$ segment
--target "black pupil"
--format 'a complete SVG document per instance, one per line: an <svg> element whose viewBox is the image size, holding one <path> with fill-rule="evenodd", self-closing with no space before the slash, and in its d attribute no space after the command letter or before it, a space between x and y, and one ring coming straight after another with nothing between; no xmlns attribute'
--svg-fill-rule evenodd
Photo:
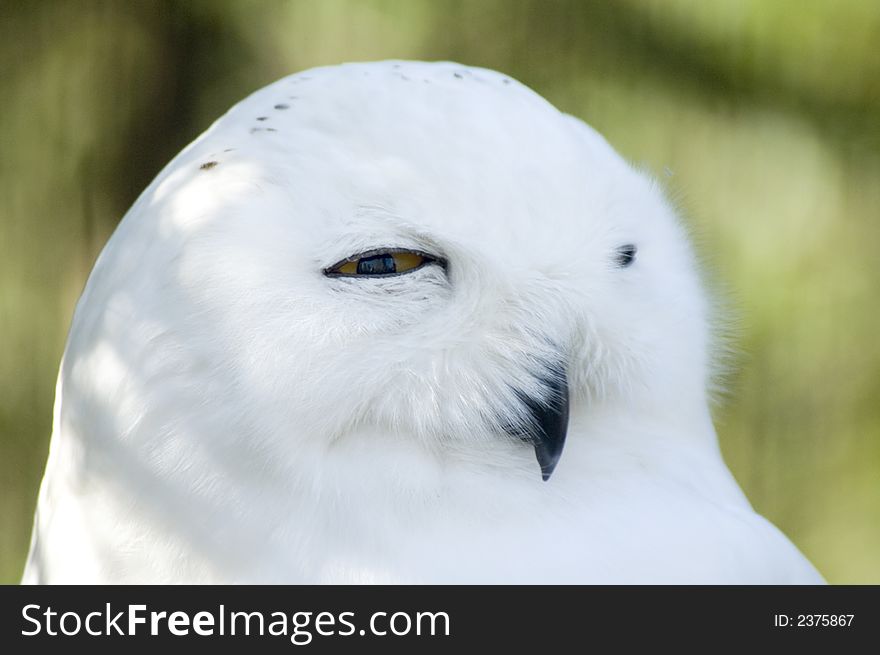
<svg viewBox="0 0 880 655"><path fill-rule="evenodd" d="M635 257L637 250L636 246L633 244L628 244L618 248L617 253L617 262L619 266L624 267L631 265Z"/></svg>
<svg viewBox="0 0 880 655"><path fill-rule="evenodd" d="M378 255L359 259L357 265L357 274L362 275L374 275L391 274L396 273L396 267L394 259L391 255L385 254Z"/></svg>

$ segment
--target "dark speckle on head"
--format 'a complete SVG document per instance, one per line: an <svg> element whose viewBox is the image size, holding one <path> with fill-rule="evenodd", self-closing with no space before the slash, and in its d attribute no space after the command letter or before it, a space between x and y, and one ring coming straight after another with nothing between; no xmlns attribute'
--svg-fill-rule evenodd
<svg viewBox="0 0 880 655"><path fill-rule="evenodd" d="M502 80L503 84L510 84L510 80L511 79L505 78Z"/></svg>
<svg viewBox="0 0 880 655"><path fill-rule="evenodd" d="M460 73L456 72L454 72L453 75L457 78L462 79L463 77Z"/></svg>
<svg viewBox="0 0 880 655"><path fill-rule="evenodd" d="M267 120L268 117L264 116L260 116L255 119L258 121L263 121Z"/></svg>
<svg viewBox="0 0 880 655"><path fill-rule="evenodd" d="M268 127L270 128L255 127L250 129L250 133L253 134L259 132L275 132L278 131L274 128Z"/></svg>
<svg viewBox="0 0 880 655"><path fill-rule="evenodd" d="M289 105L284 103L279 103L274 106L275 109L280 110L285 110L289 108Z"/></svg>
<svg viewBox="0 0 880 655"><path fill-rule="evenodd" d="M218 161L210 161L203 163L200 167L201 170L209 170L213 168L218 165Z"/></svg>
<svg viewBox="0 0 880 655"><path fill-rule="evenodd" d="M234 149L233 148L229 148L222 151L225 153L234 151Z"/></svg>

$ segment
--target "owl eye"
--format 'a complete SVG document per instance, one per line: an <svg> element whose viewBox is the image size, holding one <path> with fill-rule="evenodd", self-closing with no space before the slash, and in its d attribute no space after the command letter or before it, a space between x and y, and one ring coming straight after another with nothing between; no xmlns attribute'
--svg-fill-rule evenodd
<svg viewBox="0 0 880 655"><path fill-rule="evenodd" d="M636 245L632 244L626 244L617 248L615 262L616 260L617 265L623 268L631 265L635 258L637 251Z"/></svg>
<svg viewBox="0 0 880 655"><path fill-rule="evenodd" d="M385 277L409 273L432 263L439 263L445 267L445 262L440 259L419 251L396 249L384 249L365 252L348 258L324 270L325 275L331 277Z"/></svg>

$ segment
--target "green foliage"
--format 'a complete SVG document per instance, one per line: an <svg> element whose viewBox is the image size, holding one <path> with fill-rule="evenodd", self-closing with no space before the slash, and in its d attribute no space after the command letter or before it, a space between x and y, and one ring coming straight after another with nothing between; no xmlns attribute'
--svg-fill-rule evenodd
<svg viewBox="0 0 880 655"><path fill-rule="evenodd" d="M717 417L724 454L755 506L791 536L833 583L880 583L880 342L877 338L880 226L880 3L869 1L684 0L599 2L528 0L331 0L294 2L207 0L200 2L85 2L5 3L0 10L0 384L0 581L13 582L19 577L51 427L54 380L72 310L94 259L120 217L161 165L241 96L285 74L320 64L389 58L450 59L503 70L536 89L559 107L594 124L626 157L652 171L666 184L692 226L708 271L725 287L739 354Z"/></svg>

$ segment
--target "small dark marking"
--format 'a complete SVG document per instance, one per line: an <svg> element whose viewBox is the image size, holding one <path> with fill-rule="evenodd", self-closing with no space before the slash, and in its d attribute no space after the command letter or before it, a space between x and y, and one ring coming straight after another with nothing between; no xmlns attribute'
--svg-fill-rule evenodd
<svg viewBox="0 0 880 655"><path fill-rule="evenodd" d="M298 96L289 96L288 95L289 99L294 100L298 99Z"/></svg>
<svg viewBox="0 0 880 655"><path fill-rule="evenodd" d="M456 72L454 72L454 77L461 79L464 77L460 74L461 73Z"/></svg>
<svg viewBox="0 0 880 655"><path fill-rule="evenodd" d="M396 69L400 68L400 64L393 64L392 68Z"/></svg>
<svg viewBox="0 0 880 655"><path fill-rule="evenodd" d="M222 152L226 153L234 151L233 147L228 149L226 149Z"/></svg>
<svg viewBox="0 0 880 655"><path fill-rule="evenodd" d="M280 103L273 106L277 110L285 110L289 108L289 105L284 103Z"/></svg>
<svg viewBox="0 0 880 655"><path fill-rule="evenodd" d="M269 127L269 128L254 127L250 129L250 133L253 134L259 132L275 132L278 131L274 128Z"/></svg>
<svg viewBox="0 0 880 655"><path fill-rule="evenodd" d="M260 116L255 119L258 121L263 121L267 120L268 117L266 116Z"/></svg>
<svg viewBox="0 0 880 655"><path fill-rule="evenodd" d="M426 83L430 83L430 80L428 79L423 79L423 82Z"/></svg>
<svg viewBox="0 0 880 655"><path fill-rule="evenodd" d="M218 165L218 161L210 161L203 163L200 167L201 170L209 170L213 168Z"/></svg>
<svg viewBox="0 0 880 655"><path fill-rule="evenodd" d="M505 78L502 80L503 84L510 84L510 80L511 79Z"/></svg>
<svg viewBox="0 0 880 655"><path fill-rule="evenodd" d="M637 246L634 244L626 244L618 247L616 255L616 261L617 265L623 268L630 266L633 262L637 253Z"/></svg>

